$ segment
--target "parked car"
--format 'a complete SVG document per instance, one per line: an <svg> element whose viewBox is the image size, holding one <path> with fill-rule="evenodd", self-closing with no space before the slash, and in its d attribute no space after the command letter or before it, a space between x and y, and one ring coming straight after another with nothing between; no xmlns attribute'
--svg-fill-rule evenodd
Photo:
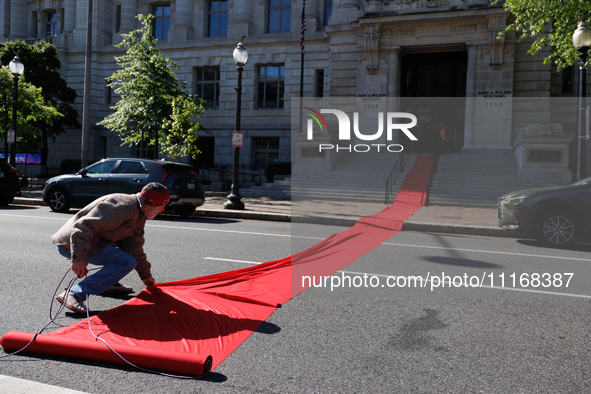
<svg viewBox="0 0 591 394"><path fill-rule="evenodd" d="M0 157L0 205L4 206L10 204L14 199L14 197L20 195L19 171L15 168L10 165L6 159Z"/></svg>
<svg viewBox="0 0 591 394"><path fill-rule="evenodd" d="M511 192L498 198L498 225L503 228L526 231L543 243L550 246L569 246L576 242L581 236L588 235L591 231L591 178L587 178L567 186L538 188Z"/></svg>
<svg viewBox="0 0 591 394"><path fill-rule="evenodd" d="M59 175L46 181L43 197L43 201L48 204L53 211L60 212L67 212L71 207L80 208L104 195L114 193L124 193L131 194L139 192L147 184L151 182L160 182L167 187L171 196L170 202L167 206L183 217L191 215L199 205L203 205L205 197L200 177L195 173L190 165L158 160L123 158L119 159L104 159L87 167L82 169L75 174Z"/></svg>

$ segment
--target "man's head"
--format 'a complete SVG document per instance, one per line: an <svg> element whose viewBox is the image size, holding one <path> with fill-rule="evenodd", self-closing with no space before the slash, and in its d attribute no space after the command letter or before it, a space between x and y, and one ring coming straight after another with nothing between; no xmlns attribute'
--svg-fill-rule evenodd
<svg viewBox="0 0 591 394"><path fill-rule="evenodd" d="M164 211L165 207L169 202L170 196L168 191L166 187L160 183L156 182L152 182L143 187L142 191L140 193L144 199L145 207L145 213L147 218L152 219L160 212Z"/></svg>

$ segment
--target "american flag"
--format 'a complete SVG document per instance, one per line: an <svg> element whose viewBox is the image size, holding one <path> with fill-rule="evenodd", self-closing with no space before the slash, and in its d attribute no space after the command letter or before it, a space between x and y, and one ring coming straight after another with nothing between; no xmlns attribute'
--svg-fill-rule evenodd
<svg viewBox="0 0 591 394"><path fill-rule="evenodd" d="M305 13L305 2L304 0L303 4L301 20L300 44L302 54L305 53L305 40L304 40L306 28Z"/></svg>

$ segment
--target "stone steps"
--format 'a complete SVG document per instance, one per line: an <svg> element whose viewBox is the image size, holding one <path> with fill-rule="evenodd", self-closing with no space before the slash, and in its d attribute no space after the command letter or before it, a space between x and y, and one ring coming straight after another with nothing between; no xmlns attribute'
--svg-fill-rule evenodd
<svg viewBox="0 0 591 394"><path fill-rule="evenodd" d="M540 187L557 186L557 184L547 179L526 179L518 177L518 165L512 150L465 150L460 153L440 155L437 171L434 175L428 199L428 205L466 206L471 207L496 207L498 197L509 192Z"/></svg>
<svg viewBox="0 0 591 394"><path fill-rule="evenodd" d="M355 153L348 155L344 155L336 164L333 170L299 174L272 183L241 190L242 197L269 197L285 199L291 198L299 200L307 199L345 201L376 202L384 203L386 183L387 178L391 172L398 156L391 153L375 154L364 154ZM412 167L415 157L408 159L407 165L404 172L400 174L390 193L390 201L392 201L403 182L406 174Z"/></svg>

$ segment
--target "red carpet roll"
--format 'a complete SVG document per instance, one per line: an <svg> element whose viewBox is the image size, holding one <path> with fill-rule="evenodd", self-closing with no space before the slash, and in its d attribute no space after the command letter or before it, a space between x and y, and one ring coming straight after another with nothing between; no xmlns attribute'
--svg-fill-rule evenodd
<svg viewBox="0 0 591 394"><path fill-rule="evenodd" d="M191 376L201 376L206 374L212 369L212 357L208 355L203 355L191 353L165 351L136 346L115 345L110 346L129 362L143 368ZM39 334L25 351L33 353L50 355L128 365L115 354L101 340L81 340L64 337L51 336ZM10 331L0 338L0 345L8 352L18 351L30 342L35 334L15 331Z"/></svg>

